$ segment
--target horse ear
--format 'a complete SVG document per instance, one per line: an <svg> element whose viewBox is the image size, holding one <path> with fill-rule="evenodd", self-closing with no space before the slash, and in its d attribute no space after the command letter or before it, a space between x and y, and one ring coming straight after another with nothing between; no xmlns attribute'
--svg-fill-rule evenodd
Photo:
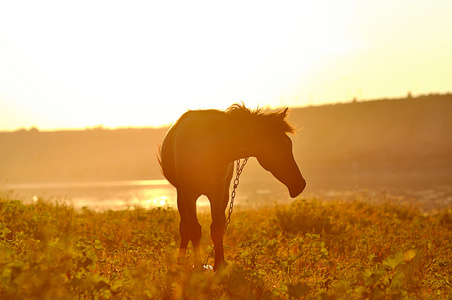
<svg viewBox="0 0 452 300"><path fill-rule="evenodd" d="M277 114L283 119L285 119L287 117L288 113L288 108L287 106L284 110Z"/></svg>

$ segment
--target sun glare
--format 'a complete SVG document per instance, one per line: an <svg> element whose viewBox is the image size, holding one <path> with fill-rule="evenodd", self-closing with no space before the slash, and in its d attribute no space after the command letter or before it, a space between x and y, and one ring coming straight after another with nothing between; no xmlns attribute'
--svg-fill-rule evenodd
<svg viewBox="0 0 452 300"><path fill-rule="evenodd" d="M346 2L308 3L297 1L274 4L255 1L223 4L204 2L179 2L175 5L166 2L116 3L105 1L68 3L56 1L29 2L26 10L18 3L13 1L0 3L0 42L0 110L9 112L15 118L1 117L0 131L35 126L41 129L83 128L101 125L106 127L155 126L173 123L186 109L226 108L234 102L243 101L249 106L297 106L350 99L357 96L367 98L399 96L410 90L417 92L445 90L450 72L445 66L451 63L452 45L439 35L438 29L451 31L452 23L440 4L432 4L431 14L420 19L416 17L426 9L422 1L415 2L409 11L395 6L396 11L388 10L385 3L373 4L354 1ZM374 20L384 20L376 28ZM424 36L425 43L416 39Z"/></svg>

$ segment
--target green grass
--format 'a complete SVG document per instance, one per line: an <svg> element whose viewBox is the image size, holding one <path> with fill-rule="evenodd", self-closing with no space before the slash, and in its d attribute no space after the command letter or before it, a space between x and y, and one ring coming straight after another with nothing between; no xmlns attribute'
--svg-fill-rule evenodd
<svg viewBox="0 0 452 300"><path fill-rule="evenodd" d="M358 195L340 201L298 200L287 206L246 211L234 212L225 240L225 253L229 264L225 271L217 274L191 269L189 256L186 267L175 264L178 241L178 211L166 209L94 212L88 210L76 211L73 207L40 201L27 206L7 195L2 195L0 199L0 299L292 299L301 298L324 299L344 299L452 298L452 210L424 214L418 209L390 202L374 203ZM202 244L205 257L210 249L209 215L199 215L204 230Z"/></svg>

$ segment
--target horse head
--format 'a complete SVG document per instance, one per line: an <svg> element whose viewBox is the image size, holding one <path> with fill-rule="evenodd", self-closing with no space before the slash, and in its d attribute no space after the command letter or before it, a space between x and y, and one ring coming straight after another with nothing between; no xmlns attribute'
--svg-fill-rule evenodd
<svg viewBox="0 0 452 300"><path fill-rule="evenodd" d="M262 167L268 171L287 187L292 198L296 197L304 190L306 183L295 161L292 150L292 142L287 133L293 133L295 130L286 120L288 108L275 113L253 113L249 122L247 121L244 135L247 151L251 156L255 156Z"/></svg>

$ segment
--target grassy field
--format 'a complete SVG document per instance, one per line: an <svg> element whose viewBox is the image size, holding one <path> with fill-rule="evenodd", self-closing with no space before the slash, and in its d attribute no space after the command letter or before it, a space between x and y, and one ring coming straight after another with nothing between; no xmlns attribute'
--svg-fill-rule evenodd
<svg viewBox="0 0 452 300"><path fill-rule="evenodd" d="M0 298L7 299L285 299L299 298L326 299L448 298L452 298L452 213L450 209L426 214L415 208L392 202L375 203L358 195L337 201L307 200L299 199L290 205L264 209L234 212L225 240L225 252L229 265L223 273L204 272L190 267L192 256L188 258L186 266L180 266L175 263L178 240L178 213L171 209L165 209L94 212L88 210L76 211L70 206L40 201L26 206L10 195L2 194L0 202ZM200 215L203 228L203 248L206 252L211 249L209 236L210 215Z"/></svg>

